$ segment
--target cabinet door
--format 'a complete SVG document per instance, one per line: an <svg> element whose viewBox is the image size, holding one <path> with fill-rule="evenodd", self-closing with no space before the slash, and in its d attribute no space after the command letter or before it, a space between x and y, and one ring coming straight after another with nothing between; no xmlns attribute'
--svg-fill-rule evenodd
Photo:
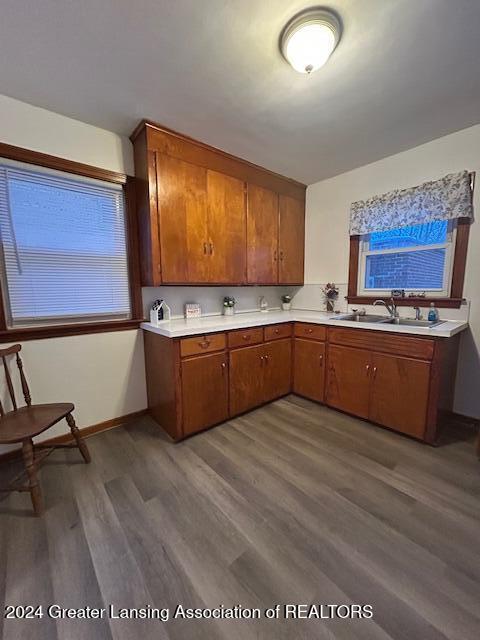
<svg viewBox="0 0 480 640"><path fill-rule="evenodd" d="M264 387L263 376L264 367L263 365L264 345L260 345L233 350L230 353L230 415L233 416L244 412L256 406L262 404Z"/></svg>
<svg viewBox="0 0 480 640"><path fill-rule="evenodd" d="M200 356L182 361L181 366L183 410L183 427L184 435L191 434L228 419L228 360L226 352L212 355Z"/></svg>
<svg viewBox="0 0 480 640"><path fill-rule="evenodd" d="M263 359L264 373L263 379L264 389L263 402L269 402L277 398L287 394L291 391L291 370L292 348L292 340L288 338L264 344L264 361Z"/></svg>
<svg viewBox="0 0 480 640"><path fill-rule="evenodd" d="M326 350L325 343L295 338L294 344L293 392L316 401L323 402L324 398L325 368L325 354Z"/></svg>
<svg viewBox="0 0 480 640"><path fill-rule="evenodd" d="M247 281L251 284L276 284L278 280L278 195L274 192L256 185L248 184L247 189Z"/></svg>
<svg viewBox="0 0 480 640"><path fill-rule="evenodd" d="M245 183L235 178L210 170L207 173L208 232L209 266L209 281L213 283L221 283L240 284L246 282L246 212Z"/></svg>
<svg viewBox="0 0 480 640"><path fill-rule="evenodd" d="M330 406L363 418L368 418L369 411L370 384L372 367L370 351L334 345L328 345L328 365L326 395L326 402Z"/></svg>
<svg viewBox="0 0 480 640"><path fill-rule="evenodd" d="M162 279L163 283L199 283L208 281L207 198L207 172L204 168L161 154L157 154L158 211L159 215Z"/></svg>
<svg viewBox="0 0 480 640"><path fill-rule="evenodd" d="M372 391L370 413L370 419L375 422L412 436L422 438L425 432L430 378L430 363L407 358L374 353L372 363Z"/></svg>
<svg viewBox="0 0 480 640"><path fill-rule="evenodd" d="M304 280L304 255L305 233L305 203L289 196L279 195L279 284L303 284Z"/></svg>

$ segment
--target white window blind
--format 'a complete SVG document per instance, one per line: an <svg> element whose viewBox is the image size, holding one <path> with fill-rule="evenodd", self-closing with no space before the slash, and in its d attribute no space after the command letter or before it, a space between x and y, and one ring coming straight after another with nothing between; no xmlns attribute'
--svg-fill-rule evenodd
<svg viewBox="0 0 480 640"><path fill-rule="evenodd" d="M101 320L123 319L131 317L126 241L124 194L121 186L60 172L0 160L0 232L1 236L3 292L8 324L12 327Z"/></svg>

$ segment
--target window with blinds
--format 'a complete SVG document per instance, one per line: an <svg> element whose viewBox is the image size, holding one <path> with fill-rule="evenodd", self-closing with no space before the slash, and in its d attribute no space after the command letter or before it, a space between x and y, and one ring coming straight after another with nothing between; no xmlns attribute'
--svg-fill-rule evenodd
<svg viewBox="0 0 480 640"><path fill-rule="evenodd" d="M131 318L131 312L126 241L125 205L122 186L38 167L0 160L0 230L1 238L2 290L9 327L61 324Z"/></svg>
<svg viewBox="0 0 480 640"><path fill-rule="evenodd" d="M361 236L359 263L359 275L358 290L361 295L384 295L394 289L403 289L408 293L424 292L430 296L441 297L449 296L450 291L454 252L456 224L454 220L435 220L423 224L406 226L372 233Z"/></svg>

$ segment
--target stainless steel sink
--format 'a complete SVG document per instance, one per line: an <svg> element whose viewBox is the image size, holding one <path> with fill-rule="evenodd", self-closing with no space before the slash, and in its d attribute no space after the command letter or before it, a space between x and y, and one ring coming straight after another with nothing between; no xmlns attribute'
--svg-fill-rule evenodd
<svg viewBox="0 0 480 640"><path fill-rule="evenodd" d="M444 321L435 321L431 322L427 320L419 320L403 318L395 318L393 319L387 319L386 323L394 325L406 326L421 327L427 327L431 328L443 324Z"/></svg>
<svg viewBox="0 0 480 640"><path fill-rule="evenodd" d="M419 320L403 318L394 318L378 315L368 314L364 315L354 314L350 314L337 318L337 320L364 323L379 323L403 326L422 327L430 328L435 327L443 323L445 321L439 321L431 322L427 320Z"/></svg>
<svg viewBox="0 0 480 640"><path fill-rule="evenodd" d="M338 320L343 321L350 321L364 323L387 322L390 318L380 315L367 314L365 315L353 314L349 314L338 318Z"/></svg>

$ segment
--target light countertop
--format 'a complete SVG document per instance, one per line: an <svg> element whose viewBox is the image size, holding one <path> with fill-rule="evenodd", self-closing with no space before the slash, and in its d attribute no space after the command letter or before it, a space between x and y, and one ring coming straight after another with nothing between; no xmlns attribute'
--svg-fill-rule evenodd
<svg viewBox="0 0 480 640"><path fill-rule="evenodd" d="M253 312L237 313L233 316L216 315L186 320L181 318L163 321L156 327L147 322L141 324L142 329L172 338L203 334L287 322L297 321L323 325L354 328L431 337L448 338L469 327L467 322L445 320L440 324L434 327L421 327L375 323L361 323L354 321L341 321L341 317L348 314L335 314L319 311L293 310L288 311L272 310L267 312Z"/></svg>

